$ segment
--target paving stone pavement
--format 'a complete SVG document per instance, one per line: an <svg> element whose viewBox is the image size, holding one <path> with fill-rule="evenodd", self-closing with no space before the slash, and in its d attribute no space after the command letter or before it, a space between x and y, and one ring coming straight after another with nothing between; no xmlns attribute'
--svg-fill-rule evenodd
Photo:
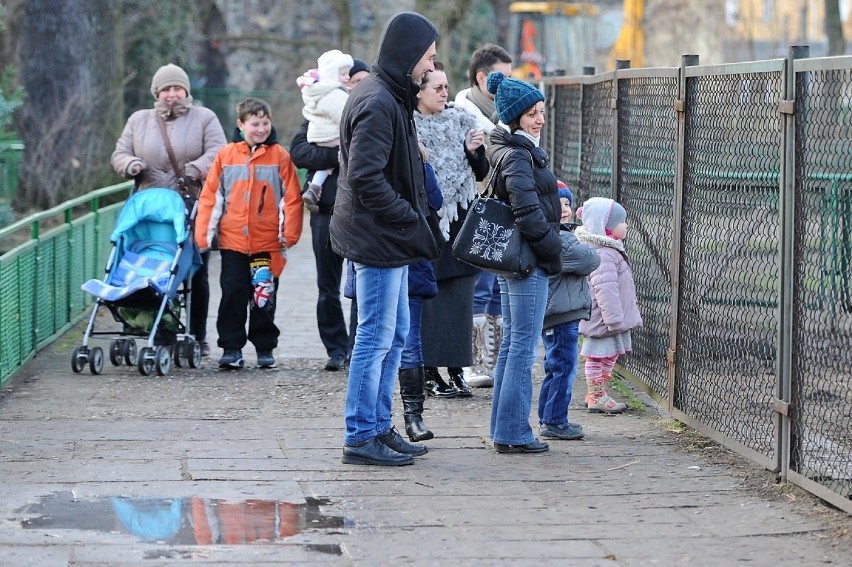
<svg viewBox="0 0 852 567"><path fill-rule="evenodd" d="M751 565L850 565L850 554L835 539L836 527L800 504L753 490L753 478L766 473L718 452L688 451L664 426L667 417L645 396L647 410L618 416L591 415L573 403L570 417L585 426L585 440L551 442L551 451L536 455L495 454L487 437L491 389L476 389L472 399L428 400L424 419L437 437L427 443L430 451L412 466L393 468L343 465L340 460L345 372L324 372L325 355L316 332L314 267L307 221L305 235L292 252L279 292L278 322L282 332L277 369L254 369L254 353L246 349L249 368L234 373L216 369L217 348L199 369L176 368L169 377L142 377L135 367L105 365L102 375L70 372L70 350L83 338L80 324L36 357L0 395L0 565L285 565L421 565L724 566L746 562ZM218 257L214 254L211 270L212 306L218 299ZM215 307L209 319L210 336L215 339ZM536 389L542 374L540 361L535 370ZM575 400L582 400L583 384L577 384ZM403 429L397 406L396 427Z"/></svg>

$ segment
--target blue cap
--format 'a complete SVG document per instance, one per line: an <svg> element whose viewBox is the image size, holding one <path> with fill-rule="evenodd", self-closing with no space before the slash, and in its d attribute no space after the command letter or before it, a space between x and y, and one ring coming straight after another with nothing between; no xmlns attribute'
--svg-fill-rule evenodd
<svg viewBox="0 0 852 567"><path fill-rule="evenodd" d="M508 124L522 115L528 109L537 103L544 100L544 96L541 91L529 83L509 77L505 77L502 72L496 71L488 74L487 85L488 92L495 95L495 105L498 116L501 122Z"/></svg>

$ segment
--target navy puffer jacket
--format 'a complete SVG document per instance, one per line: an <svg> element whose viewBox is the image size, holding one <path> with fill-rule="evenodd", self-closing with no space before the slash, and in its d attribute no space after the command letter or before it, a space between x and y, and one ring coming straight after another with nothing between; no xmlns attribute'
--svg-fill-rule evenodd
<svg viewBox="0 0 852 567"><path fill-rule="evenodd" d="M490 138L493 149L489 159L497 177L494 185L497 198L510 202L516 225L537 256L537 265L550 275L559 273L561 268L560 256L561 244L559 233L559 224L561 213L556 177L548 167L549 161L547 154L542 148L536 147L530 139L520 134L511 134L501 126L492 131Z"/></svg>

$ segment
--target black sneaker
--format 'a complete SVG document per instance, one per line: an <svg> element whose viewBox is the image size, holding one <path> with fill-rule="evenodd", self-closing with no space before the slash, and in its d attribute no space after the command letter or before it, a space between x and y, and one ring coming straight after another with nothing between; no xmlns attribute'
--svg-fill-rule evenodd
<svg viewBox="0 0 852 567"><path fill-rule="evenodd" d="M540 427L540 434L542 437L566 440L578 440L584 438L584 433L582 427L577 424L567 423L565 424L542 424Z"/></svg>
<svg viewBox="0 0 852 567"><path fill-rule="evenodd" d="M345 464L356 464L382 466L395 466L410 465L414 462L412 456L394 451L375 437L356 445L344 445L343 450L342 462Z"/></svg>
<svg viewBox="0 0 852 567"><path fill-rule="evenodd" d="M393 425L390 430L376 437L380 442L397 453L414 456L422 456L428 452L427 446L409 443L403 439Z"/></svg>
<svg viewBox="0 0 852 567"><path fill-rule="evenodd" d="M210 356L211 352L209 343L205 340L199 341L201 356L202 358L206 358Z"/></svg>
<svg viewBox="0 0 852 567"><path fill-rule="evenodd" d="M332 355L328 360L325 365L324 369L327 371L338 371L344 368L345 364L345 357L342 355Z"/></svg>
<svg viewBox="0 0 852 567"><path fill-rule="evenodd" d="M219 367L227 369L240 369L244 367L244 362L241 351L236 349L225 349L223 355L219 360Z"/></svg>
<svg viewBox="0 0 852 567"><path fill-rule="evenodd" d="M495 442L494 445L495 450L499 453L539 453L549 451L549 445L536 439L534 441L526 444L520 445L501 444Z"/></svg>
<svg viewBox="0 0 852 567"><path fill-rule="evenodd" d="M276 361L274 356L271 351L262 351L257 353L257 359L258 367L264 369L274 368L276 365Z"/></svg>

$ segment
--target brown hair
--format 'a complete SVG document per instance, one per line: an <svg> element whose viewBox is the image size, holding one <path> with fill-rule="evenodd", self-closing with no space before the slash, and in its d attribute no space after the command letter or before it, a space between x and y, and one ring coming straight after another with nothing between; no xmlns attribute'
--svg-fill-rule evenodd
<svg viewBox="0 0 852 567"><path fill-rule="evenodd" d="M487 44L473 52L470 60L468 74L470 85L472 87L477 87L476 75L481 71L488 75L494 66L500 63L511 64L513 60L507 51L501 46L494 44Z"/></svg>
<svg viewBox="0 0 852 567"><path fill-rule="evenodd" d="M244 122L246 120L251 116L257 116L261 117L265 116L272 120L271 111L269 104L263 100L255 97L249 97L239 102L236 107L236 112L239 120Z"/></svg>

